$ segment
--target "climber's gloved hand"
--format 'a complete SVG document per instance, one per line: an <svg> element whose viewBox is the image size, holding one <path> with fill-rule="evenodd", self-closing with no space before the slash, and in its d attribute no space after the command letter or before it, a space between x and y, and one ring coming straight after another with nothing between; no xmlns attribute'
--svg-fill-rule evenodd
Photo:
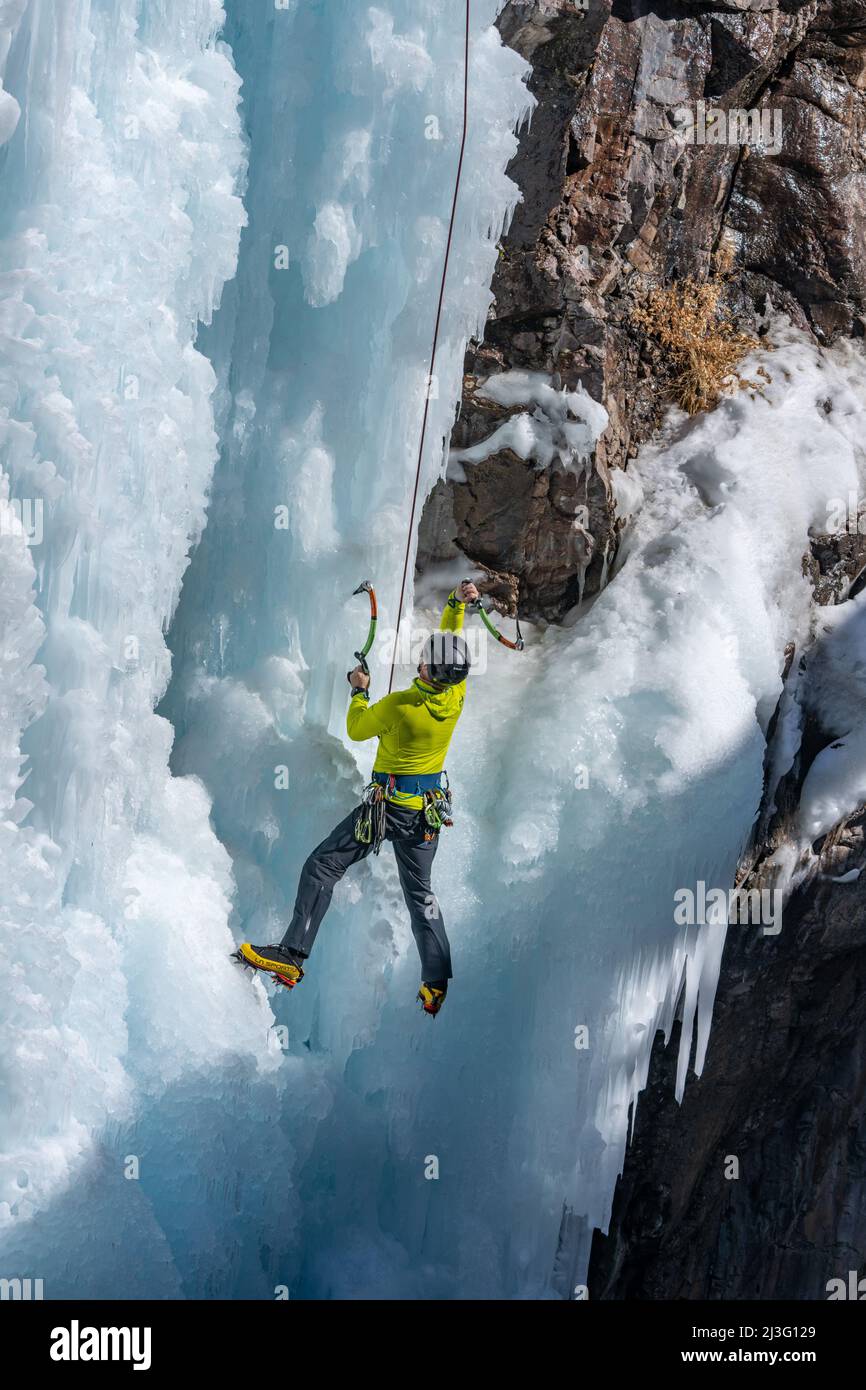
<svg viewBox="0 0 866 1390"><path fill-rule="evenodd" d="M459 600L464 603L472 603L480 598L480 594L475 584L470 580L463 579L460 584L456 592Z"/></svg>
<svg viewBox="0 0 866 1390"><path fill-rule="evenodd" d="M349 673L349 679L350 683L354 689L367 690L370 683L370 679L369 675L365 673L360 665Z"/></svg>

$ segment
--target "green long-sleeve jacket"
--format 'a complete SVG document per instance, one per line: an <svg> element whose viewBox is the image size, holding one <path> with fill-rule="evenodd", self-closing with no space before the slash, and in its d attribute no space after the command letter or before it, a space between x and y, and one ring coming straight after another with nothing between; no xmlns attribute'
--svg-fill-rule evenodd
<svg viewBox="0 0 866 1390"><path fill-rule="evenodd" d="M452 735L463 708L466 685L465 681L436 691L417 676L408 689L395 691L370 706L366 691L356 691L351 698L347 715L347 732L352 741L363 741L376 736L380 739L373 771L400 774L440 772L443 768ZM459 631L463 626L465 606L452 592L445 606L440 625L440 630ZM402 806L420 809L424 803L421 796L395 791L389 799Z"/></svg>

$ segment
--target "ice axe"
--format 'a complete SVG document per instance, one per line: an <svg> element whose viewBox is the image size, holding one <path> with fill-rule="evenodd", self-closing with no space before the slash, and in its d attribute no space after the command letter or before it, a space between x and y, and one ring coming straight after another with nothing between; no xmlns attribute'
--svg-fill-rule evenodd
<svg viewBox="0 0 866 1390"><path fill-rule="evenodd" d="M369 666L366 659L375 639L378 615L376 595L370 581L363 581L353 592L353 596L365 592L369 595L370 607L370 623L366 640L362 648L354 653L357 662L366 676L370 676ZM347 674L347 679L351 685L351 670Z"/></svg>
<svg viewBox="0 0 866 1390"><path fill-rule="evenodd" d="M506 638L496 627L489 616L488 610L484 607L482 599L478 598L465 605L470 611L477 612L488 631L499 643L512 650L523 651L525 645L520 628L519 619L515 617L516 629L516 640L512 641ZM461 581L465 583L475 583L468 578Z"/></svg>

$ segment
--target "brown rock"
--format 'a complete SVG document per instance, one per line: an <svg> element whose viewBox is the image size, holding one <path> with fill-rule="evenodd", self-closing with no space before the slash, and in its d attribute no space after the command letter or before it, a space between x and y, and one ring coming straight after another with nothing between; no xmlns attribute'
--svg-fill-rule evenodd
<svg viewBox="0 0 866 1390"><path fill-rule="evenodd" d="M863 163L866 0L784 6L773 0L737 0L660 12L595 0L586 11L567 0L511 0L498 20L503 38L533 63L532 88L539 105L509 170L524 195L503 245L484 342L471 344L466 360L466 390L452 445L464 449L489 435L494 412L480 403L474 387L488 375L516 368L542 372L571 390L579 383L606 408L611 419L582 482L589 519L584 536L571 530L555 500L564 490L553 478L538 486L521 460L494 457L466 470L466 480L439 484L423 514L419 535L418 568L447 553L514 575L521 615L555 621L606 582L621 529L610 499L609 470L623 467L658 424L664 406L667 366L635 330L631 311L652 284L729 269L728 306L750 331L768 297L825 342L840 334L863 334L866 317L866 186ZM683 144L675 111L700 102L728 113L753 110L782 120L781 151L775 155L756 144Z"/></svg>

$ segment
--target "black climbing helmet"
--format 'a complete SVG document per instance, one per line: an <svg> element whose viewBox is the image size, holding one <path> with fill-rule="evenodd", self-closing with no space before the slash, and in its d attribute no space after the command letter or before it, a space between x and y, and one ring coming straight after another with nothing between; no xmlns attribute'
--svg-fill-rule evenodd
<svg viewBox="0 0 866 1390"><path fill-rule="evenodd" d="M429 636L421 653L420 662L427 665L432 680L441 685L454 685L464 681L468 676L472 665L467 644L460 634L449 631L437 631Z"/></svg>

